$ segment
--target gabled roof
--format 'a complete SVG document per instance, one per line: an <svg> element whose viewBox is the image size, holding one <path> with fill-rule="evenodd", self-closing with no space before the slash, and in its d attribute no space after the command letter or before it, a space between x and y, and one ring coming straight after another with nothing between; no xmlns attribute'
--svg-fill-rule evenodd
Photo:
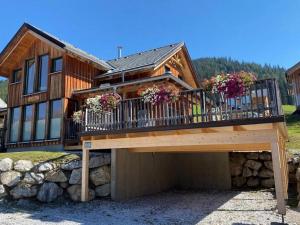
<svg viewBox="0 0 300 225"><path fill-rule="evenodd" d="M120 74L119 73L132 71L146 69L154 68L179 50L184 46L184 45L183 41L179 43L173 44L158 48L152 49L147 51L141 52L123 57L110 60L107 61L107 63L114 68L105 73L97 76L99 78L108 75Z"/></svg>
<svg viewBox="0 0 300 225"><path fill-rule="evenodd" d="M286 71L286 73L288 76L295 72L296 70L300 69L300 62L298 62L298 63L291 67Z"/></svg>
<svg viewBox="0 0 300 225"><path fill-rule="evenodd" d="M10 46L14 41L24 30L28 30L42 37L68 52L90 61L102 67L102 68L108 70L113 68L103 60L100 59L80 49L75 47L69 43L62 40L38 28L27 23L24 23L17 32L11 40L6 46L0 54L0 60L4 54L6 54L9 49Z"/></svg>

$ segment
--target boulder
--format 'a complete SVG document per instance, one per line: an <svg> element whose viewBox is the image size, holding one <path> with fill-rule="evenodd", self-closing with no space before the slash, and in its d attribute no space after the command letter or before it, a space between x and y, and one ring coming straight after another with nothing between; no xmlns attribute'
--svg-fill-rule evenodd
<svg viewBox="0 0 300 225"><path fill-rule="evenodd" d="M300 166L298 169L297 167L296 174L296 178L299 183L300 181Z"/></svg>
<svg viewBox="0 0 300 225"><path fill-rule="evenodd" d="M55 169L55 165L53 163L45 162L40 164L39 164L37 169L39 173L40 172L47 172L52 170Z"/></svg>
<svg viewBox="0 0 300 225"><path fill-rule="evenodd" d="M272 178L274 175L273 171L272 171L268 169L263 168L260 172L259 170L258 176L262 178Z"/></svg>
<svg viewBox="0 0 300 225"><path fill-rule="evenodd" d="M252 153L247 153L246 156L247 159L258 160L259 158L259 153L255 152L250 152Z"/></svg>
<svg viewBox="0 0 300 225"><path fill-rule="evenodd" d="M66 188L70 185L69 184L68 182L63 182L59 183L59 185L60 187L65 189Z"/></svg>
<svg viewBox="0 0 300 225"><path fill-rule="evenodd" d="M245 177L237 176L239 177L233 177L232 179L232 183L233 187L242 187L246 182L247 181Z"/></svg>
<svg viewBox="0 0 300 225"><path fill-rule="evenodd" d="M50 171L45 174L45 180L46 180L50 182L67 182L68 180L68 179L64 173L60 170L52 170L54 171Z"/></svg>
<svg viewBox="0 0 300 225"><path fill-rule="evenodd" d="M99 156L93 157L91 158L89 162L89 168L93 168L100 167L105 165L109 165L111 162L110 154L104 154Z"/></svg>
<svg viewBox="0 0 300 225"><path fill-rule="evenodd" d="M0 185L0 198L4 197L8 194L7 193L4 186L2 185Z"/></svg>
<svg viewBox="0 0 300 225"><path fill-rule="evenodd" d="M10 195L15 199L27 198L36 196L38 190L37 186L33 186L29 184L21 183L15 187L10 191Z"/></svg>
<svg viewBox="0 0 300 225"><path fill-rule="evenodd" d="M63 189L56 184L51 182L46 182L41 186L37 196L37 199L42 202L51 202L53 201L63 194Z"/></svg>
<svg viewBox="0 0 300 225"><path fill-rule="evenodd" d="M253 160L247 160L244 166L254 170L259 170L261 168L262 164L263 163Z"/></svg>
<svg viewBox="0 0 300 225"><path fill-rule="evenodd" d="M111 191L111 187L110 182L109 184L105 184L101 186L96 187L95 192L96 196L101 197L106 197L110 195Z"/></svg>
<svg viewBox="0 0 300 225"><path fill-rule="evenodd" d="M74 160L65 164L62 164L61 167L63 170L70 170L77 169L82 167L82 161L80 160Z"/></svg>
<svg viewBox="0 0 300 225"><path fill-rule="evenodd" d="M244 167L243 170L243 177L251 177L252 175L252 170L247 167Z"/></svg>
<svg viewBox="0 0 300 225"><path fill-rule="evenodd" d="M292 159L292 161L294 165L298 165L300 162L300 156L294 156Z"/></svg>
<svg viewBox="0 0 300 225"><path fill-rule="evenodd" d="M5 158L1 160L0 161L0 171L5 172L13 169L13 160L9 158Z"/></svg>
<svg viewBox="0 0 300 225"><path fill-rule="evenodd" d="M265 161L264 164L266 168L273 171L273 165L272 161Z"/></svg>
<svg viewBox="0 0 300 225"><path fill-rule="evenodd" d="M34 166L32 162L29 160L18 160L18 161L14 163L14 170L21 172L23 172L30 171L33 167Z"/></svg>
<svg viewBox="0 0 300 225"><path fill-rule="evenodd" d="M24 177L23 182L24 182L28 184L42 184L44 181L44 174L42 173L26 172L25 176Z"/></svg>
<svg viewBox="0 0 300 225"><path fill-rule="evenodd" d="M252 187L258 187L260 182L259 179L260 178L250 177L247 182L247 186Z"/></svg>
<svg viewBox="0 0 300 225"><path fill-rule="evenodd" d="M288 169L289 173L294 173L296 169L296 166L291 162L289 162L288 165Z"/></svg>
<svg viewBox="0 0 300 225"><path fill-rule="evenodd" d="M253 170L252 172L252 176L256 177L258 175L258 171L257 170Z"/></svg>
<svg viewBox="0 0 300 225"><path fill-rule="evenodd" d="M1 183L9 187L15 186L16 185L20 182L22 175L20 172L14 171L6 171L8 172L1 173Z"/></svg>
<svg viewBox="0 0 300 225"><path fill-rule="evenodd" d="M259 154L259 159L264 161L268 161L272 160L272 158L271 153L267 152L263 152Z"/></svg>
<svg viewBox="0 0 300 225"><path fill-rule="evenodd" d="M74 185L70 186L67 190L68 193L70 197L73 201L81 201L81 185ZM88 200L90 201L94 199L95 197L95 191L91 189L89 189Z"/></svg>
<svg viewBox="0 0 300 225"><path fill-rule="evenodd" d="M110 183L110 178L111 180L110 174L111 176L110 167L106 166L104 166L92 170L90 174L90 178L92 182L95 186L97 186L105 184Z"/></svg>
<svg viewBox="0 0 300 225"><path fill-rule="evenodd" d="M274 178L269 178L267 179L262 179L261 182L261 186L267 188L271 188L275 186L275 183Z"/></svg>
<svg viewBox="0 0 300 225"><path fill-rule="evenodd" d="M69 184L81 184L81 179L82 169L80 168L78 169L77 169L72 170L72 172L69 180Z"/></svg>
<svg viewBox="0 0 300 225"><path fill-rule="evenodd" d="M238 176L242 174L242 169L243 171L242 165L241 165L237 162L231 162L230 164L230 168L231 176Z"/></svg>
<svg viewBox="0 0 300 225"><path fill-rule="evenodd" d="M240 153L232 153L230 156L230 160L232 163L236 163L240 165L243 165L246 160L245 155Z"/></svg>

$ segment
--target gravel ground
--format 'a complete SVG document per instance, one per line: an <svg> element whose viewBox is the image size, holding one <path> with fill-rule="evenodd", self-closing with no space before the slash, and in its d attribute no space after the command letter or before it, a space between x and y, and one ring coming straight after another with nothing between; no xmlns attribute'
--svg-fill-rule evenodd
<svg viewBox="0 0 300 225"><path fill-rule="evenodd" d="M165 193L139 198L121 203L108 200L98 200L88 203L78 203L76 204L68 202L54 203L46 206L36 202L28 201L24 200L17 203L0 203L0 225L13 224L23 225L52 224L82 224L86 225L95 224L128 224L132 225L139 224L211 224L215 225L220 224L247 225L252 224L273 225L278 224L282 221L280 215L276 214L275 209L276 202L271 192L265 191L240 192L236 191L200 191L196 192L190 191L170 191ZM295 209L289 209L284 221L288 224L300 224L300 212Z"/></svg>

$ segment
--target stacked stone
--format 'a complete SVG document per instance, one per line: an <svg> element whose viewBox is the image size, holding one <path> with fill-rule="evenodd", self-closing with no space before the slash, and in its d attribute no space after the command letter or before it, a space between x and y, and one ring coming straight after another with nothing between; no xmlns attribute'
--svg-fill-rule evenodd
<svg viewBox="0 0 300 225"><path fill-rule="evenodd" d="M271 153L267 152L262 152L260 153L256 152L251 153L230 153L230 168L232 180L232 187L237 188L247 187L252 188L257 188L261 187L266 188L271 188L275 186L272 161Z"/></svg>
<svg viewBox="0 0 300 225"><path fill-rule="evenodd" d="M35 198L42 202L51 202L62 196L66 196L75 201L80 201L81 197L81 167L82 163L80 159L72 161L67 163L57 164L53 162L45 162L34 165L30 160L19 160L15 162L8 158L0 160L0 198L11 198L16 199L31 198ZM89 166L90 172L90 182L89 199L92 200L96 197L105 197L110 195L110 185L111 179L110 174L110 168L111 160L110 153L102 153L95 156L91 157Z"/></svg>
<svg viewBox="0 0 300 225"><path fill-rule="evenodd" d="M299 204L298 207L300 207L300 154L295 154L290 158L288 162L289 174L289 183L297 186L297 194L298 192L297 200L299 200Z"/></svg>

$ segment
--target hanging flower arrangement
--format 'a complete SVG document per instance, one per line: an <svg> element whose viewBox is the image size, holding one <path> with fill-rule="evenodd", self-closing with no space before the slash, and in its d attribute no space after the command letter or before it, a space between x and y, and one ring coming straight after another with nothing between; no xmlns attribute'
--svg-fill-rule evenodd
<svg viewBox="0 0 300 225"><path fill-rule="evenodd" d="M89 98L86 100L86 104L83 108L83 109L87 109L92 112L102 114L109 113L114 109L117 107L121 100L121 96L119 94L115 93L106 93L104 94ZM78 110L80 111L74 112L72 117L74 122L79 124L82 120L82 116L83 114L82 110Z"/></svg>
<svg viewBox="0 0 300 225"><path fill-rule="evenodd" d="M211 78L208 81L207 79L202 82L202 84L205 90L214 93L221 93L225 94L228 98L233 98L239 96L240 96L245 93L245 92L249 86L253 84L256 79L255 75L251 73L249 73L242 71L242 72L230 74L221 74Z"/></svg>
<svg viewBox="0 0 300 225"><path fill-rule="evenodd" d="M178 99L179 95L179 90L175 85L171 84L165 84L163 85L154 85L149 87L143 88L138 91L138 95L142 97L144 102L146 103L150 103L153 105L157 105L157 104L174 102Z"/></svg>

